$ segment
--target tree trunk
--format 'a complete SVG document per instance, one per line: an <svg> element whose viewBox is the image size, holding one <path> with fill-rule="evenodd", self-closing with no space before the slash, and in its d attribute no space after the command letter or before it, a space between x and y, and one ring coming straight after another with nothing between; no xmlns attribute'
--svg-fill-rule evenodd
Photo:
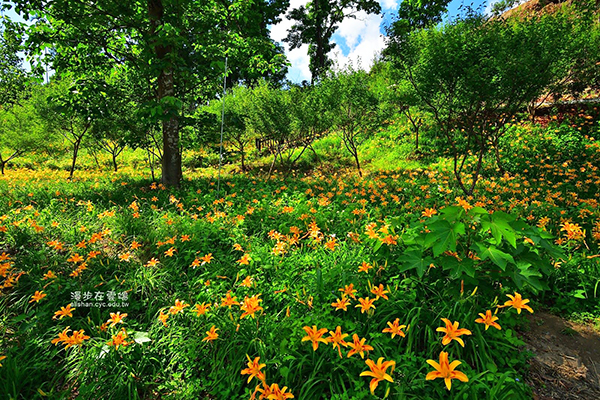
<svg viewBox="0 0 600 400"><path fill-rule="evenodd" d="M5 173L5 164L7 163L3 162L0 162L0 166L1 174L4 175Z"/></svg>
<svg viewBox="0 0 600 400"><path fill-rule="evenodd" d="M358 170L359 175L362 179L363 176L359 160L358 153L356 150L353 155L355 160L356 165Z"/></svg>
<svg viewBox="0 0 600 400"><path fill-rule="evenodd" d="M182 176L182 171L181 156L179 146L179 122L177 117L174 116L163 122L163 148L162 171L162 183L166 185L166 186L179 187Z"/></svg>
<svg viewBox="0 0 600 400"><path fill-rule="evenodd" d="M116 154L114 153L112 153L112 160L113 162L114 172L117 172L118 168L116 160Z"/></svg>
<svg viewBox="0 0 600 400"><path fill-rule="evenodd" d="M151 170L152 181L154 182L156 180L155 177L154 170L153 161L151 158L151 154L148 147L147 149L146 147L147 153L147 158L149 166Z"/></svg>
<svg viewBox="0 0 600 400"><path fill-rule="evenodd" d="M73 154L72 163L70 171L69 180L72 180L74 173L75 166L79 148L80 144L80 143L78 140L74 145L74 149Z"/></svg>
<svg viewBox="0 0 600 400"><path fill-rule="evenodd" d="M178 113L173 110L167 110L169 117L162 122L163 140L162 175L162 183L168 186L179 187L182 176L181 156L179 146L179 120ZM158 88L157 99L160 103L165 97L175 97L174 68L167 61L165 66L158 77ZM148 0L148 11L150 19L151 29L152 36L156 35L158 28L163 24L164 8L161 0ZM157 59L162 61L169 60L172 52L171 46L162 44L158 39L153 38L152 44Z"/></svg>
<svg viewBox="0 0 600 400"><path fill-rule="evenodd" d="M322 12L320 8L320 0L313 0L314 11L317 16L318 21L316 25L316 47L315 58L313 66L313 70L311 72L311 86L315 81L323 72L323 67L325 63L324 56L323 31L323 26L324 22L322 18Z"/></svg>

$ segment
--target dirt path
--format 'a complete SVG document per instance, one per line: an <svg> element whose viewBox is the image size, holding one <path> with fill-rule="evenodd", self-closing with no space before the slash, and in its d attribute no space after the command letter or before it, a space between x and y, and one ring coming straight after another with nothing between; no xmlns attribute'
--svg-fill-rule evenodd
<svg viewBox="0 0 600 400"><path fill-rule="evenodd" d="M523 334L527 349L533 353L534 357L530 362L530 372L527 380L529 385L533 387L534 399L539 400L559 399L564 400L577 399L596 400L600 399L600 334L591 327L570 322L551 314L540 312L530 316L530 330Z"/></svg>

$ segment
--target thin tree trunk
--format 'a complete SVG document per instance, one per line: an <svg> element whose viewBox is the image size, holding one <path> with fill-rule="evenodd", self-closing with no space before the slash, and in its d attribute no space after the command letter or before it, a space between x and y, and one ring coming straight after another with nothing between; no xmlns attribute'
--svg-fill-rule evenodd
<svg viewBox="0 0 600 400"><path fill-rule="evenodd" d="M178 113L169 109L170 114L169 118L163 121L162 126L163 133L162 182L165 186L179 187L182 176L181 154L179 147L179 120ZM157 99L159 102L166 97L175 97L174 68L167 64L158 77L158 88ZM163 25L164 7L161 0L148 0L148 11L150 19L150 27L151 35L155 35L161 25ZM171 46L166 46L156 40L153 45L156 56L160 61L169 60L172 50Z"/></svg>
<svg viewBox="0 0 600 400"><path fill-rule="evenodd" d="M96 151L91 147L90 146L89 151L93 157L98 169L100 169L99 161L98 160L96 155Z"/></svg>
<svg viewBox="0 0 600 400"><path fill-rule="evenodd" d="M114 172L117 172L118 168L117 166L116 155L115 153L112 153L112 160L113 162Z"/></svg>
<svg viewBox="0 0 600 400"><path fill-rule="evenodd" d="M80 144L80 141L76 141L74 145L74 149L73 153L72 164L71 166L69 180L72 180L74 173L75 166L79 148Z"/></svg>
<svg viewBox="0 0 600 400"><path fill-rule="evenodd" d="M146 148L147 152L147 158L149 166L151 170L152 181L153 179L153 181L157 180L155 178L154 170L153 161L151 158L151 154L149 149L148 147Z"/></svg>

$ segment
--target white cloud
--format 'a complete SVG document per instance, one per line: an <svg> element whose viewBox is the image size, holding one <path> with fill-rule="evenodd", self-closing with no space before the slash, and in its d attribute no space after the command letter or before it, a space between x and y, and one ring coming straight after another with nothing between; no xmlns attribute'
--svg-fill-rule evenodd
<svg viewBox="0 0 600 400"><path fill-rule="evenodd" d="M384 9L395 9L398 5L398 1L396 0L380 0L379 2L383 10Z"/></svg>
<svg viewBox="0 0 600 400"><path fill-rule="evenodd" d="M334 52L333 57L340 68L350 63L356 67L368 70L372 65L374 57L383 50L385 43L384 37L380 31L380 27L382 20L382 15L357 15L357 20L349 19L341 23L336 33L344 40L349 49L348 55L343 55L339 46Z"/></svg>
<svg viewBox="0 0 600 400"><path fill-rule="evenodd" d="M334 35L333 39L338 45L329 56L341 67L351 62L357 68L360 59L360 67L367 70L371 67L374 56L384 48L385 44L384 38L380 31L380 27L383 19L382 15L369 15L364 12L359 12L356 19L347 18L340 24ZM290 51L288 44L282 42L294 22L282 15L282 21L278 24L271 26L271 38L282 44L289 61L292 65L288 73L288 78L296 83L304 80L310 80L309 58L307 54L309 45L304 45L299 48ZM399 0L378 0L383 10L397 9ZM293 9L307 4L309 0L291 0L288 12ZM348 49L347 55L343 54L340 44L344 44Z"/></svg>

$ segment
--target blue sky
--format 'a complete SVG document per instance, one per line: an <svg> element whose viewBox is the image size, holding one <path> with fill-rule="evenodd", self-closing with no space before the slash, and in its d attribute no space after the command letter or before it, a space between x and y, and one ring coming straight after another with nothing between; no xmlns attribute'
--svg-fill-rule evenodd
<svg viewBox="0 0 600 400"><path fill-rule="evenodd" d="M364 69L369 69L373 59L383 48L385 44L385 32L384 27L391 22L396 14L400 0L379 0L382 10L382 15L368 15L364 13L359 14L358 19L347 19L340 24L332 39L337 45L330 56L341 67L349 63ZM309 61L307 54L308 44L289 52L288 45L282 42L291 65L287 77L294 82L300 82L304 80L310 80ZM453 0L449 6L448 18L459 14L459 7L463 4L469 5L473 8L482 7L485 11L489 7L488 0ZM285 19L280 23L271 27L271 37L279 43L287 34L287 30L292 26L293 22ZM291 0L290 9L306 4L309 0ZM490 0L491 4L497 0Z"/></svg>

